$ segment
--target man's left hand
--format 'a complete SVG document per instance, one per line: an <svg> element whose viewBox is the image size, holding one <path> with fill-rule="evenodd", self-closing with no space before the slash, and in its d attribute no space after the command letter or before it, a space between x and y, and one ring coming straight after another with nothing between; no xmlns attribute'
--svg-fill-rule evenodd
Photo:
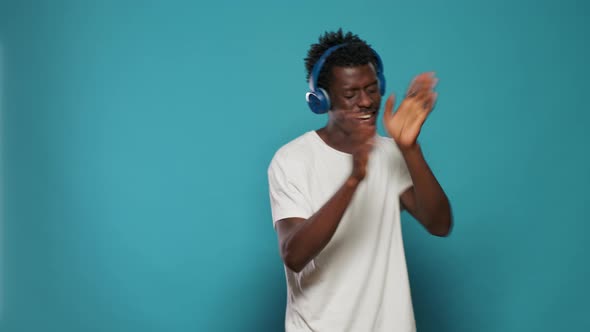
<svg viewBox="0 0 590 332"><path fill-rule="evenodd" d="M405 98L401 103L396 112L392 112L395 104L395 96L393 93L387 100L383 119L385 128L389 135L394 139L398 146L402 151L411 149L417 146L417 139L424 123L427 117L433 109L438 94L434 90L438 80L431 71L430 73L423 73L415 77L411 83Z"/></svg>

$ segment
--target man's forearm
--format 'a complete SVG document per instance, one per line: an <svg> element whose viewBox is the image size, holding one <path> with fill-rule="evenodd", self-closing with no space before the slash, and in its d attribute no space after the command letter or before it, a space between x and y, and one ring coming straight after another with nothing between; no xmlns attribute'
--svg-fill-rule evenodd
<svg viewBox="0 0 590 332"><path fill-rule="evenodd" d="M329 242L334 234L358 186L359 180L350 177L342 186L317 212L304 222L298 224L290 231L289 235L282 245L282 251L286 265L292 270L296 272L300 271L314 258L320 253Z"/></svg>
<svg viewBox="0 0 590 332"><path fill-rule="evenodd" d="M413 183L415 199L415 209L416 217L431 233L442 236L447 235L450 230L452 222L451 210L448 198L429 167L418 144L413 148L401 151L411 176Z"/></svg>

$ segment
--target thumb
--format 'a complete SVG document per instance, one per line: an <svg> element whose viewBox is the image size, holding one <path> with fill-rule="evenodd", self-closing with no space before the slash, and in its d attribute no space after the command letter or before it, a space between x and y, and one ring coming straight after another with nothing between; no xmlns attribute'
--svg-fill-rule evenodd
<svg viewBox="0 0 590 332"><path fill-rule="evenodd" d="M387 123L392 116L393 114L393 106L395 105L395 101L396 97L394 93L392 93L388 98L385 105L384 115L383 120Z"/></svg>

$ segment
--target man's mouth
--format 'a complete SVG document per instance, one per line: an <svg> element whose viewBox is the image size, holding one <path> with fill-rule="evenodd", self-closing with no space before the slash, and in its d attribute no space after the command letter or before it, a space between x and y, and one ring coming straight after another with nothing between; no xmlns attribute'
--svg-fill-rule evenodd
<svg viewBox="0 0 590 332"><path fill-rule="evenodd" d="M373 121L377 114L378 113L375 111L370 112L364 112L355 118L358 120L362 122L366 122Z"/></svg>

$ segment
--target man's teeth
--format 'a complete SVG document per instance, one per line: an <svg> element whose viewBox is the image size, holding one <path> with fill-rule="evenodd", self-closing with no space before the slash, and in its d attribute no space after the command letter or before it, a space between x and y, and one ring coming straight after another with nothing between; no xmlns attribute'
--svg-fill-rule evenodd
<svg viewBox="0 0 590 332"><path fill-rule="evenodd" d="M357 118L364 120L369 119L371 118L373 114L366 114L361 116L360 116Z"/></svg>

